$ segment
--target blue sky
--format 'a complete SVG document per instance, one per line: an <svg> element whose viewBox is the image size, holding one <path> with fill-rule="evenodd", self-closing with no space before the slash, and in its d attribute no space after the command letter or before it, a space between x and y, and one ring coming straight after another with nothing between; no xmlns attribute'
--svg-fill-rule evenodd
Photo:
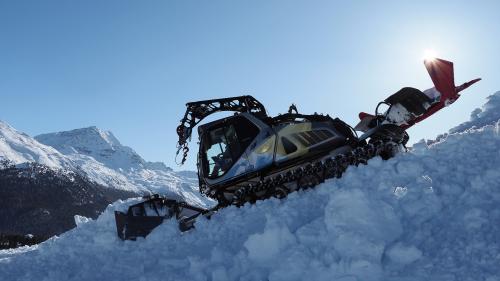
<svg viewBox="0 0 500 281"><path fill-rule="evenodd" d="M191 142L190 162L184 167L177 167L174 162L176 137L175 129L184 113L186 102L204 99L250 94L259 99L272 115L286 111L290 103L296 103L301 113L321 112L340 117L354 126L359 111L373 112L376 103L406 85L424 89L433 86L422 63L424 49L434 49L439 57L454 61L457 84L480 76L484 80L468 89L459 101L409 131L412 143L424 138L431 138L468 119L471 111L483 104L487 96L499 90L500 64L500 1L323 1L96 1L0 1L0 119L33 136L37 134L93 126L112 131L122 143L135 149L147 160L164 162L175 169L194 169L196 141Z"/></svg>

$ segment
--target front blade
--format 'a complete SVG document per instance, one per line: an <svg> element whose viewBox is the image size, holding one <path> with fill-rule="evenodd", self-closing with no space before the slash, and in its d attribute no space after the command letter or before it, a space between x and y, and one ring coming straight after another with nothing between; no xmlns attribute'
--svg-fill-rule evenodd
<svg viewBox="0 0 500 281"><path fill-rule="evenodd" d="M144 198L148 200L129 206L127 212L115 211L115 219L118 236L124 240L134 240L138 237L146 237L151 231L162 223L166 219L174 218L178 220L180 230L185 231L194 228L194 223L199 214L208 217L217 209L217 207L210 210L188 204L185 202L172 199L155 194Z"/></svg>
<svg viewBox="0 0 500 281"><path fill-rule="evenodd" d="M118 236L124 240L134 240L138 237L145 237L155 228L162 223L165 217L161 216L132 216L125 213L119 211L115 211L115 218Z"/></svg>

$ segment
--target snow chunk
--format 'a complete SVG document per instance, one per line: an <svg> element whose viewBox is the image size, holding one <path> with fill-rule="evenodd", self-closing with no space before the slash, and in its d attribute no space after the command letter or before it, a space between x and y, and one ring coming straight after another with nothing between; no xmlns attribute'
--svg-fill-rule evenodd
<svg viewBox="0 0 500 281"><path fill-rule="evenodd" d="M78 227L79 226L83 224L87 223L93 219L89 218L88 218L84 216L76 215L74 217L75 223Z"/></svg>
<svg viewBox="0 0 500 281"><path fill-rule="evenodd" d="M416 261L422 257L422 252L414 246L405 246L401 243L397 243L391 247L390 248L386 253L388 257L393 262L398 263L402 265L407 265Z"/></svg>
<svg viewBox="0 0 500 281"><path fill-rule="evenodd" d="M362 191L355 189L351 190L344 190L332 195L331 200L325 209L325 223L327 228L333 235L333 244L338 252L344 257L375 260L380 260L385 245L395 240L402 232L402 227L392 207L382 201L374 200Z"/></svg>
<svg viewBox="0 0 500 281"><path fill-rule="evenodd" d="M249 258L252 260L263 264L271 261L278 256L279 253L285 250L288 245L295 243L295 238L286 226L277 224L274 220L269 218L265 229L263 233L255 234L251 235L244 244L245 247L248 251Z"/></svg>

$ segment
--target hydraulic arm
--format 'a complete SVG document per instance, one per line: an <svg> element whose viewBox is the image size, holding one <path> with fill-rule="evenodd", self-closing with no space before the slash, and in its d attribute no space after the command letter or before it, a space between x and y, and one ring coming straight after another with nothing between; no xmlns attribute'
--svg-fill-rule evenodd
<svg viewBox="0 0 500 281"><path fill-rule="evenodd" d="M205 118L213 113L225 111L243 112L247 112L251 113L257 117L263 119L267 117L267 114L264 106L257 100L253 97L248 95L241 96L192 102L186 104L187 109L184 116L181 120L181 124L177 128L177 133L179 137L177 148L177 156L182 149L183 155L181 165L185 163L189 150L187 142L190 138L194 127Z"/></svg>

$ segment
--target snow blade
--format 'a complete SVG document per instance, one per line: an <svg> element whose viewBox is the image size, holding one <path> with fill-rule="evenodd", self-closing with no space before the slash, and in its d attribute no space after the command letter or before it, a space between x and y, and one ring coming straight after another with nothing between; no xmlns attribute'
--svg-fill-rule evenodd
<svg viewBox="0 0 500 281"><path fill-rule="evenodd" d="M194 220L201 214L208 214L209 210L190 205L184 202L157 195L153 195L145 197L146 201L130 206L127 212L115 211L115 218L118 236L124 240L134 240L138 237L146 237L151 231L162 223L165 219L169 219L175 217L179 223L179 230L186 231L194 227Z"/></svg>
<svg viewBox="0 0 500 281"><path fill-rule="evenodd" d="M436 89L441 95L439 101L435 103L422 115L413 120L407 128L427 118L443 108L455 102L460 96L459 92L467 88L473 84L481 80L480 78L475 79L465 83L460 86L455 86L454 77L454 68L452 62L437 58L430 60L425 60L424 64L433 82Z"/></svg>
<svg viewBox="0 0 500 281"><path fill-rule="evenodd" d="M390 107L385 114L379 114L378 105L374 116L363 112L359 114L360 122L356 125L355 129L363 132L367 132L371 128L375 127L380 120L391 123L398 124L401 128L406 129L436 113L438 111L454 102L460 97L459 93L482 79L478 78L455 87L454 74L454 67L452 62L442 59L436 58L429 60L425 60L424 64L434 84L434 88L429 89L424 92L414 88L406 87L392 95L379 104L385 104Z"/></svg>
<svg viewBox="0 0 500 281"><path fill-rule="evenodd" d="M115 219L117 228L117 232L119 237L124 240L134 240L138 237L145 237L155 228L163 222L164 217L156 216L158 217L132 216L127 214L119 211L115 211Z"/></svg>
<svg viewBox="0 0 500 281"><path fill-rule="evenodd" d="M425 59L424 64L434 84L436 89L441 93L441 101L449 100L452 101L456 100L457 96L457 92L455 91L454 76L454 70L452 62L441 59L435 58L436 59L426 60Z"/></svg>
<svg viewBox="0 0 500 281"><path fill-rule="evenodd" d="M465 83L459 86L455 86L454 77L454 68L452 62L437 58L430 60L425 60L424 63L427 70L434 84L436 89L441 93L440 103L442 103L446 106L454 102L459 97L459 93L467 88L473 84L481 80L480 78L475 79Z"/></svg>

